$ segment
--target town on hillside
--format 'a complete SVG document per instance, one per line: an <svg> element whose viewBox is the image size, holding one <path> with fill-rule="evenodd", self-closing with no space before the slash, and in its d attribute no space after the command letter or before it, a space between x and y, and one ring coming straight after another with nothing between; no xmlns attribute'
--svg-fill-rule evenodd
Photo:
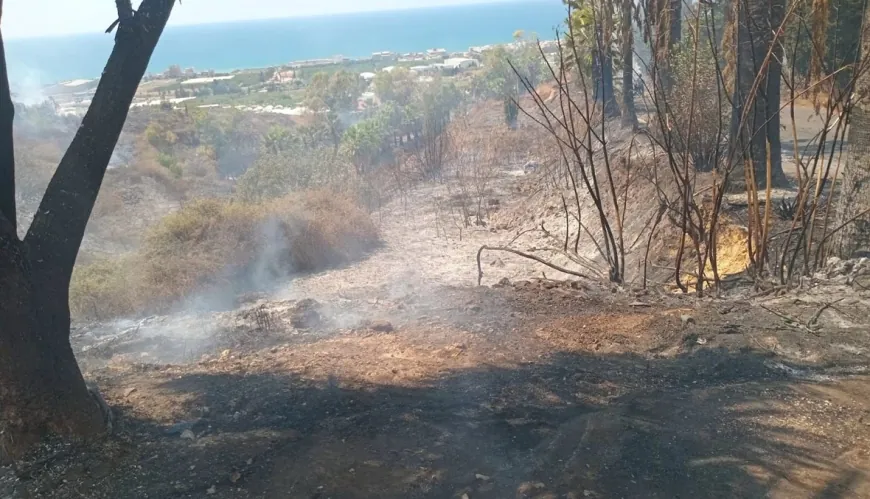
<svg viewBox="0 0 870 499"><path fill-rule="evenodd" d="M378 72L390 72L398 68L405 68L420 81L427 81L438 75L450 78L478 70L484 65L486 54L497 49L516 51L534 42L523 38L519 34L513 43L469 47L465 52L450 52L443 48L432 48L422 52L399 53L391 51L376 52L365 58L350 58L339 55L327 58L294 61L281 65L265 68L241 69L225 72L172 65L161 73L147 74L140 85L132 107L157 106L186 106L202 108L215 107L233 108L244 111L300 116L309 111L302 101L301 95L311 76L322 71L331 72L342 70L355 72L366 87L358 98L356 111L364 111L378 105L378 100L371 86ZM63 115L83 115L89 107L98 79L78 79L49 85L43 93L55 107L57 113ZM558 42L554 40L535 41L546 54L555 54L558 50Z"/></svg>

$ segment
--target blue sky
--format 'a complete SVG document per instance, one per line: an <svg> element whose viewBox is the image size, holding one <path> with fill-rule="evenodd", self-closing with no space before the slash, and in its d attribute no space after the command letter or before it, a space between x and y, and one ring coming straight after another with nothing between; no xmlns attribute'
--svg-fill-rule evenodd
<svg viewBox="0 0 870 499"><path fill-rule="evenodd" d="M490 2L501 0L182 0L181 5L176 4L169 25L181 25L255 19L276 18L350 12ZM4 37L11 38L60 35L73 33L102 32L116 17L114 0L7 0L3 2L2 31ZM140 0L133 0L134 7Z"/></svg>

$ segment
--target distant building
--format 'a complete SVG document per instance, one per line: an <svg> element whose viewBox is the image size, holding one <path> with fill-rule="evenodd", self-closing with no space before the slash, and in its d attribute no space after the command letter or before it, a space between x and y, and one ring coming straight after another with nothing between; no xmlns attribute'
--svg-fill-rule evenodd
<svg viewBox="0 0 870 499"><path fill-rule="evenodd" d="M340 64L350 62L350 58L339 55L329 58L307 60L295 61L288 64L288 67L293 68L298 68L314 66Z"/></svg>
<svg viewBox="0 0 870 499"><path fill-rule="evenodd" d="M367 82L371 81L376 77L375 73L369 72L364 72L359 74L360 78Z"/></svg>
<svg viewBox="0 0 870 499"><path fill-rule="evenodd" d="M487 51L491 50L495 47L492 45L485 45L483 46L478 46L470 47L468 52L473 55L480 55L486 52Z"/></svg>
<svg viewBox="0 0 870 499"><path fill-rule="evenodd" d="M295 79L296 75L295 71L291 70L286 70L284 71L276 71L271 78L270 82L275 83L284 83L289 82Z"/></svg>
<svg viewBox="0 0 870 499"><path fill-rule="evenodd" d="M439 58L447 56L447 50L442 48L437 48L433 49L427 49L426 54L427 58Z"/></svg>
<svg viewBox="0 0 870 499"><path fill-rule="evenodd" d="M420 65L411 67L410 71L418 75L428 75L435 74L441 71L441 64L433 64L431 65Z"/></svg>
<svg viewBox="0 0 870 499"><path fill-rule="evenodd" d="M189 79L181 82L181 85L186 86L192 86L205 85L210 84L217 81L229 80L233 79L235 75L228 75L226 76L204 77Z"/></svg>
<svg viewBox="0 0 870 499"><path fill-rule="evenodd" d="M478 61L474 59L468 58L458 58L449 58L444 61L442 65L445 69L455 71L460 71L472 68L478 66Z"/></svg>
<svg viewBox="0 0 870 499"><path fill-rule="evenodd" d="M426 54L422 53L406 53L402 54L398 60L400 62L411 62L424 61L427 59Z"/></svg>
<svg viewBox="0 0 870 499"><path fill-rule="evenodd" d="M183 71L179 65L172 65L163 73L164 77L169 78L179 78L183 76Z"/></svg>
<svg viewBox="0 0 870 499"><path fill-rule="evenodd" d="M388 51L381 52L376 52L372 54L372 61L393 61L398 59L398 54L394 52Z"/></svg>

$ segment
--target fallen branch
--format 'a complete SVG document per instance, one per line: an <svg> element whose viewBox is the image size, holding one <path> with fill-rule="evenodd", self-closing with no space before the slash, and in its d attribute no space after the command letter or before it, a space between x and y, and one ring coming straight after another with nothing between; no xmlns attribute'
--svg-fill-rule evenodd
<svg viewBox="0 0 870 499"><path fill-rule="evenodd" d="M536 256L517 250L507 247L500 247L483 245L479 250L477 254L478 278L478 286L481 285L483 275L481 259L484 250L508 252L537 262L560 272L582 278L593 280L590 277L579 272L573 271L544 260Z"/></svg>
<svg viewBox="0 0 870 499"><path fill-rule="evenodd" d="M817 332L802 323L798 320L794 318L784 314L776 311L764 305L759 304L759 307L777 316L783 320L786 325L794 329L801 331L807 332L814 335L818 336Z"/></svg>
<svg viewBox="0 0 870 499"><path fill-rule="evenodd" d="M814 328L817 324L820 317L823 312L837 303L845 299L845 296L839 299L832 302L828 302L823 304L806 324L807 328Z"/></svg>

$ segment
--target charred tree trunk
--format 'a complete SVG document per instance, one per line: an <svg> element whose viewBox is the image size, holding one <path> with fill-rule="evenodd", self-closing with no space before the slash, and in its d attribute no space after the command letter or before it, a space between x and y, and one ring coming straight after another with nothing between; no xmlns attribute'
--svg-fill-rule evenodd
<svg viewBox="0 0 870 499"><path fill-rule="evenodd" d="M669 14L668 18L669 20L668 27L669 31L668 38L668 51L673 52L674 47L680 44L682 40L682 26L683 22L682 9L682 0L669 0Z"/></svg>
<svg viewBox="0 0 870 499"><path fill-rule="evenodd" d="M621 30L622 46L622 110L622 120L624 125L634 128L637 126L637 117L634 99L634 50L634 43L632 25L632 17L634 6L633 0L624 0L622 8Z"/></svg>
<svg viewBox="0 0 870 499"><path fill-rule="evenodd" d="M134 15L129 0L116 0L119 12L115 45L87 113L51 180L26 237L20 241L15 229L14 194L4 184L0 196L0 299L0 459L6 462L19 457L44 436L52 433L67 437L86 437L101 432L104 427L103 412L90 396L69 342L70 313L68 303L68 290L73 268L88 220L109 162L139 83L146 70L152 53L168 19L175 0L144 0ZM11 148L11 101L7 82L4 77L0 89L0 141ZM0 175L14 174L14 163L6 149L0 155ZM1 73L6 76L5 59L0 59Z"/></svg>
<svg viewBox="0 0 870 499"><path fill-rule="evenodd" d="M766 119L767 129L766 134L770 149L770 158L774 184L784 186L787 182L782 165L781 120L780 112L781 102L782 70L782 63L784 52L781 38L773 35L778 30L784 19L786 4L786 0L770 0L770 32L772 47L772 52L766 84L766 98L767 110Z"/></svg>
<svg viewBox="0 0 870 499"><path fill-rule="evenodd" d="M870 213L866 213L870 208L870 99L870 35L870 27L867 22L870 18L870 6L868 6L863 24L859 60L857 67L858 75L853 92L856 102L849 117L848 148L841 186L836 228L846 224L835 237L836 249L843 258L867 256L870 251Z"/></svg>
<svg viewBox="0 0 870 499"><path fill-rule="evenodd" d="M592 69L594 89L593 90L593 100L597 103L601 105L604 115L608 117L613 117L619 115L619 108L614 91L613 74L613 57L610 50L610 45L603 37L601 28L597 25L596 30L596 42L595 47L592 52L593 58L593 65Z"/></svg>
<svg viewBox="0 0 870 499"><path fill-rule="evenodd" d="M665 94L669 93L673 85L670 62L676 48L682 41L682 5L681 0L646 0L646 12L647 18L645 23L644 34L645 39L651 46L653 61L653 71L656 87Z"/></svg>
<svg viewBox="0 0 870 499"><path fill-rule="evenodd" d="M736 161L750 161L757 188L764 189L767 185L767 159L768 143L770 147L771 178L773 187L788 183L782 168L779 110L780 104L781 64L777 59L781 56L781 48L775 48L769 62L765 67L765 62L784 13L784 0L737 0L737 38L734 95L732 102L731 143L737 148ZM738 174L733 179L736 185L742 183Z"/></svg>
<svg viewBox="0 0 870 499"><path fill-rule="evenodd" d="M0 217L5 218L10 227L13 234L17 232L17 222L13 134L14 106L12 101L8 78L5 55L5 47L0 33ZM2 0L0 0L0 10L2 10Z"/></svg>
<svg viewBox="0 0 870 499"><path fill-rule="evenodd" d="M0 238L0 325L0 412L3 434L0 444L0 460L7 462L19 456L46 434L86 436L97 434L103 430L103 415L89 395L69 342L69 315L67 303L68 285L44 286L51 281L38 275L30 260L26 246L12 233L8 232Z"/></svg>

